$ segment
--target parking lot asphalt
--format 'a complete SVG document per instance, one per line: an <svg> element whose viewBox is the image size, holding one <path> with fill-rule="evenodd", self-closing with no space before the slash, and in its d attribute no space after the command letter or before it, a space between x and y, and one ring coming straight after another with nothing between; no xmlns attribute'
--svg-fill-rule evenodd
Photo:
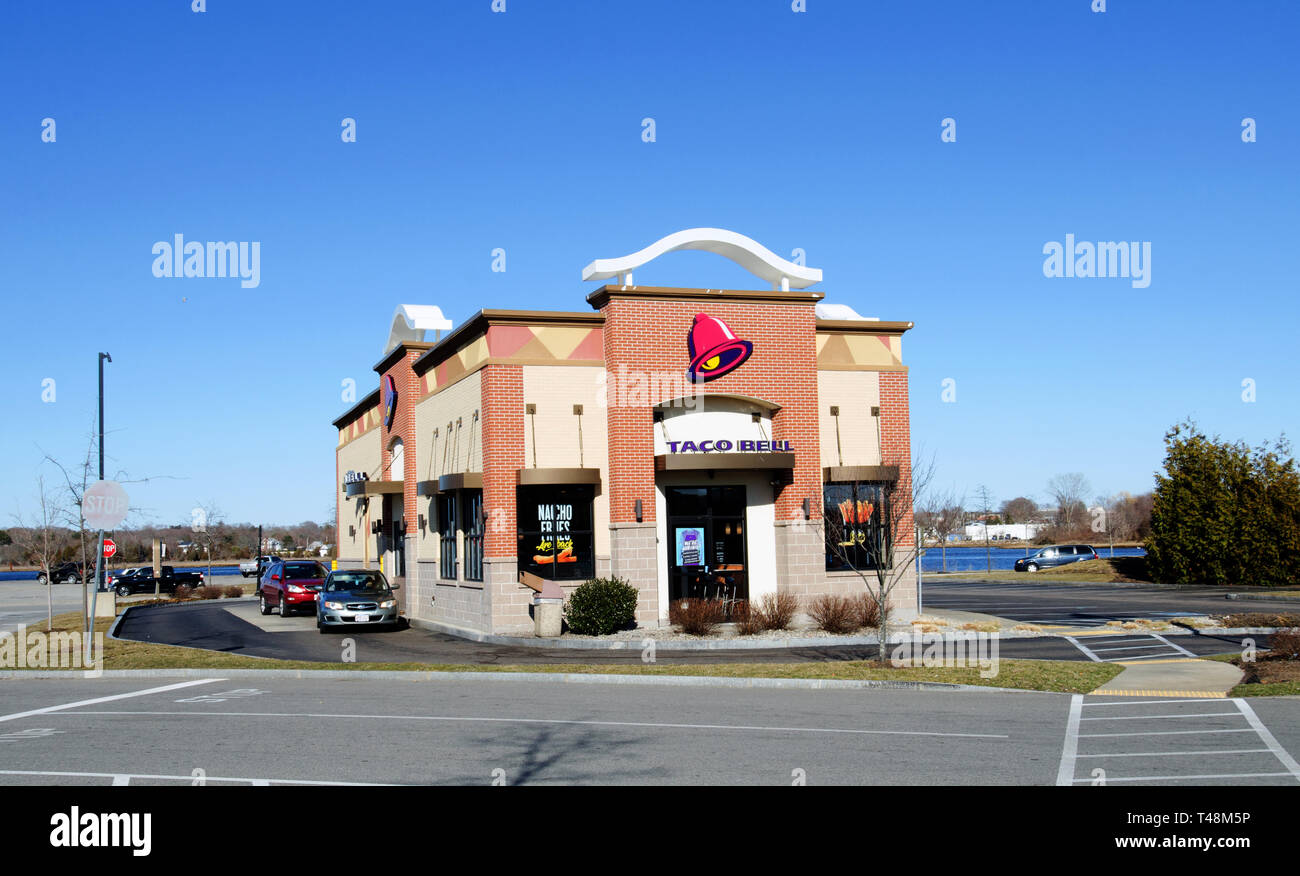
<svg viewBox="0 0 1300 876"><path fill-rule="evenodd" d="M364 783L487 785L588 784L841 785L1065 785L1300 784L1300 698L1236 701L1131 699L1040 693L752 689L543 684L528 680L438 679L423 681L302 679L230 680L216 674L178 682L112 679L0 679L0 785L227 785Z"/></svg>
<svg viewBox="0 0 1300 876"><path fill-rule="evenodd" d="M641 648L621 648L608 650L552 648L481 643L419 628L396 630L358 630L322 635L316 631L313 616L261 617L254 602L224 601L142 607L129 611L117 631L118 638L200 648L252 656L330 663L339 663L347 646L356 662L400 662L469 665L568 663L640 664ZM790 662L876 659L875 645L827 645L821 646L734 650L657 650L656 660L660 665L753 662ZM1005 659L1095 660L1099 644L1048 637L1003 639L999 643L999 657ZM1179 647L1197 656L1241 650L1243 636L1199 636L1177 637ZM1166 645L1147 635L1153 653L1161 653ZM1256 645L1265 648L1266 637L1256 637Z"/></svg>
<svg viewBox="0 0 1300 876"><path fill-rule="evenodd" d="M1294 600L1228 600L1225 589L1203 588L1170 589L1077 584L1041 583L1037 579L1024 583L1010 583L948 580L922 583L925 607L977 612L1044 626L1083 627L1100 627L1111 621L1143 618L1167 620L1174 617L1251 612L1275 612L1300 613L1300 603Z"/></svg>
<svg viewBox="0 0 1300 876"><path fill-rule="evenodd" d="M53 614L78 610L81 604L82 584L54 584L52 588L39 584L34 580L0 582L0 632L13 632L20 626L34 627L46 621L51 601Z"/></svg>

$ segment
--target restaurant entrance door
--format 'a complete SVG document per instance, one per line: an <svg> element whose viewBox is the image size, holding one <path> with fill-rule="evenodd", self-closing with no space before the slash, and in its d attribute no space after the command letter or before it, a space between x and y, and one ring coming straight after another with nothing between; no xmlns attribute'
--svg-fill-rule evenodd
<svg viewBox="0 0 1300 876"><path fill-rule="evenodd" d="M665 488L668 536L669 599L718 598L726 600L748 599L747 558L745 528L747 502L745 486L683 486Z"/></svg>

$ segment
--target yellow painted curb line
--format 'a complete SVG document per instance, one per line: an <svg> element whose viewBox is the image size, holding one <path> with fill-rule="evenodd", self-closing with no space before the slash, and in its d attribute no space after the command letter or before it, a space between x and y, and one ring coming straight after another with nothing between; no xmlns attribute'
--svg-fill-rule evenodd
<svg viewBox="0 0 1300 876"><path fill-rule="evenodd" d="M1229 694L1225 692L1209 691L1166 690L1107 690L1099 688L1089 693L1088 696L1117 696L1124 697L1147 696L1181 697L1186 698L1228 698Z"/></svg>
<svg viewBox="0 0 1300 876"><path fill-rule="evenodd" d="M1185 663L1202 662L1200 658L1170 658L1166 659L1143 660L1133 661L1111 661L1114 665L1131 666L1162 664Z"/></svg>

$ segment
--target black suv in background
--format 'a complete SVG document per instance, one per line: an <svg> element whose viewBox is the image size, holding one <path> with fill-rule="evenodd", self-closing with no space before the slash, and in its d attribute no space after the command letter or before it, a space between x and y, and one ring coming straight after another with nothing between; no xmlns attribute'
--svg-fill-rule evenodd
<svg viewBox="0 0 1300 876"><path fill-rule="evenodd" d="M88 580L93 576L93 572L84 572L81 562L65 562L50 568L50 578L56 583L80 583L83 579ZM37 576L38 583L45 585L49 581L44 570L40 570Z"/></svg>
<svg viewBox="0 0 1300 876"><path fill-rule="evenodd" d="M1098 555L1092 547L1087 545L1056 545L1046 547L1029 556L1017 560L1014 566L1014 571L1036 572L1043 568L1059 566L1086 560L1097 559Z"/></svg>
<svg viewBox="0 0 1300 876"><path fill-rule="evenodd" d="M119 597L126 597L138 593L152 593L155 589L155 582L152 567L142 567L111 575L107 579L108 589L115 591ZM177 571L171 566L162 566L157 588L160 593L172 593L177 586L197 587L204 585L204 576L202 572Z"/></svg>

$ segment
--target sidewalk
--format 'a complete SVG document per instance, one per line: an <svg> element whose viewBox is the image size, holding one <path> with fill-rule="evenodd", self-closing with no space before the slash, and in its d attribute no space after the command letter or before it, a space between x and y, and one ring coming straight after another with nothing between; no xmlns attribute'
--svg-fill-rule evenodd
<svg viewBox="0 0 1300 876"><path fill-rule="evenodd" d="M1121 663L1126 669L1108 683L1092 691L1090 695L1179 697L1227 697L1232 688L1240 682L1243 676L1242 671L1231 664L1195 658L1173 658L1165 660L1145 661L1138 663Z"/></svg>

